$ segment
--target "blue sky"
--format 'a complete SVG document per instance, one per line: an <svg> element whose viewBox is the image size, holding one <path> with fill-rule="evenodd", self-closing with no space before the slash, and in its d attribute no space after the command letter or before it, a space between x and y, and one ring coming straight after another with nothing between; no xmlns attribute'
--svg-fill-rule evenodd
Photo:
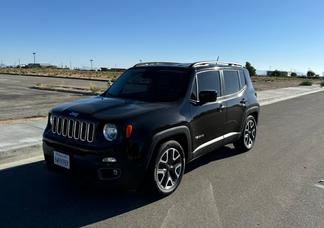
<svg viewBox="0 0 324 228"><path fill-rule="evenodd" d="M90 66L89 59L93 58L95 67L105 66L112 67L129 67L140 60L147 61L172 61L189 62L199 60L213 60L219 56L222 61L233 61L243 63L248 60L260 70L275 69L305 71L311 69L319 73L324 72L324 1L318 0L284 0L200 1L153 0L135 1L120 0L116 1L32 0L27 1L7 0L1 2L0 60L4 63L10 65L18 62L19 57L22 63L32 62L32 51L37 52L37 61L43 63L61 64L70 66L70 61L74 67Z"/></svg>

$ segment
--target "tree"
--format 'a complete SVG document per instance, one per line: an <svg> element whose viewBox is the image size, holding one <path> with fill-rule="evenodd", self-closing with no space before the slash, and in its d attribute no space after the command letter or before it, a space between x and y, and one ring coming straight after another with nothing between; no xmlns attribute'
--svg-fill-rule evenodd
<svg viewBox="0 0 324 228"><path fill-rule="evenodd" d="M291 77L297 77L297 73L293 72L291 73Z"/></svg>
<svg viewBox="0 0 324 228"><path fill-rule="evenodd" d="M256 69L250 64L252 63L246 62L245 68L246 66L246 68L249 72L250 76L256 76Z"/></svg>
<svg viewBox="0 0 324 228"><path fill-rule="evenodd" d="M307 77L315 77L316 74L312 71L308 71L307 73Z"/></svg>

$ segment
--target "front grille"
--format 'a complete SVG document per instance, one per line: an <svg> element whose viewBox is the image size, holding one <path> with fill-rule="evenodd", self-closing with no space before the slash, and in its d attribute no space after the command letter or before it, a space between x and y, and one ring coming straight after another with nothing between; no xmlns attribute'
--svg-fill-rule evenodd
<svg viewBox="0 0 324 228"><path fill-rule="evenodd" d="M95 124L91 122L60 116L51 115L52 133L58 135L68 138L69 138L82 141L93 142L94 138L95 128Z"/></svg>

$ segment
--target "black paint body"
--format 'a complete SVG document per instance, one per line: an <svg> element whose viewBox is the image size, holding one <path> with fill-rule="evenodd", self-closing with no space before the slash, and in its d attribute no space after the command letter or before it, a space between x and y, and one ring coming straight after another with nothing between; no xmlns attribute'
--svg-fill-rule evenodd
<svg viewBox="0 0 324 228"><path fill-rule="evenodd" d="M154 151L161 143L171 139L177 140L185 150L187 163L204 154L239 139L246 116L251 114L258 118L259 106L248 72L245 68L233 66L219 66L193 67L188 64L165 64L152 66L141 66L139 67L182 68L188 69L190 80L184 98L174 102L163 102L157 103L99 96L81 100L61 105L51 110L49 115L69 116L71 112L80 114L75 118L83 120L94 122L95 126L94 140L90 143L58 135L52 133L50 120L43 134L43 148L46 161L51 163L53 159L53 150L70 155L71 170L76 170L88 175L91 174L100 180L109 182L129 188L135 188L143 179L154 155ZM220 71L220 76L222 84L221 91L217 91L218 95L216 102L201 104L198 100L192 100L191 95L197 75L206 71ZM246 84L239 92L231 95L223 96L224 86L223 70L229 69L243 72ZM111 142L105 139L102 132L105 123L111 123L116 125L118 129L118 136L116 140ZM125 137L126 126L130 124L134 127L130 139ZM103 163L102 159L106 157L113 157L117 159L117 163ZM109 171L113 169L119 170L117 176L111 177ZM227 137L222 138L225 134Z"/></svg>

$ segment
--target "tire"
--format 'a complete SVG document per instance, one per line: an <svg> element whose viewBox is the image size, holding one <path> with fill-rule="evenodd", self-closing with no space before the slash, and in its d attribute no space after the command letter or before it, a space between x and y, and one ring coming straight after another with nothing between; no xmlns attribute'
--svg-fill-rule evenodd
<svg viewBox="0 0 324 228"><path fill-rule="evenodd" d="M159 147L156 154L155 159L152 160L151 167L148 171L149 171L149 180L150 186L154 193L158 194L158 195L163 197L169 195L175 191L180 184L184 173L185 167L185 157L183 149L181 145L176 141L171 140L164 143Z"/></svg>
<svg viewBox="0 0 324 228"><path fill-rule="evenodd" d="M254 146L256 138L257 128L257 124L255 118L251 115L249 115L246 119L240 138L237 141L233 143L236 149L240 152L246 152L252 149Z"/></svg>

